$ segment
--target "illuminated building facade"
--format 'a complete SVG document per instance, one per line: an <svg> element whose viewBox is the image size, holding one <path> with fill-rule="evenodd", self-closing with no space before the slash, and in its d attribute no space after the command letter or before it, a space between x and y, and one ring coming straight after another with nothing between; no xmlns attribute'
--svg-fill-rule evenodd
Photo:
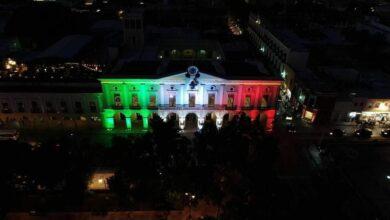
<svg viewBox="0 0 390 220"><path fill-rule="evenodd" d="M285 79L285 87L291 91L293 89L294 71L305 69L309 54L308 50L296 39L290 36L292 34L286 31L276 29L272 30L266 25L264 20L259 16L251 13L249 17L248 28L249 38L256 47L261 55L270 63L271 68L282 77Z"/></svg>
<svg viewBox="0 0 390 220"><path fill-rule="evenodd" d="M371 98L355 97L350 100L341 101L337 101L332 115L332 120L337 123L354 122L362 122L377 123L385 125L390 125L390 100L382 98Z"/></svg>
<svg viewBox="0 0 390 220"><path fill-rule="evenodd" d="M271 80L253 79L249 80L241 79L227 79L200 72L196 66L191 66L184 72L164 77L157 77L152 79L140 78L105 78L99 79L102 85L103 95L103 106L102 119L103 127L107 129L113 129L119 127L131 129L135 126L147 129L149 120L155 113L165 120L174 117L182 130L196 124L195 128L202 128L205 118L208 116L216 122L217 127L222 127L223 120L227 120L235 114L242 112L250 116L252 120L258 119L263 122L266 130L271 131L276 110L275 104L281 81L277 79Z"/></svg>

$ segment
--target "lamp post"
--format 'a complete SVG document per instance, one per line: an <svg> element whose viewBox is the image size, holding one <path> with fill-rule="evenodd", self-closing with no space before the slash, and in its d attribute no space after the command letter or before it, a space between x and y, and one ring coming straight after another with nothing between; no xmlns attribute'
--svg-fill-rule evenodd
<svg viewBox="0 0 390 220"><path fill-rule="evenodd" d="M196 198L196 195L195 194L186 192L184 195L185 195L186 203L188 204L189 208L189 215L188 219L192 220L192 206L193 202Z"/></svg>

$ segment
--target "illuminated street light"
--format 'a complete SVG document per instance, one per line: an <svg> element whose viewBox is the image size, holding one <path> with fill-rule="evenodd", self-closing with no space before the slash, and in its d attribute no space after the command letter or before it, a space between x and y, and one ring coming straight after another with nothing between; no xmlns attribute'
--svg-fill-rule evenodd
<svg viewBox="0 0 390 220"><path fill-rule="evenodd" d="M188 219L192 219L192 207L194 200L195 202L196 196L197 195L190 193L186 192L184 193L185 197L185 201L187 204L189 208L189 215Z"/></svg>
<svg viewBox="0 0 390 220"><path fill-rule="evenodd" d="M286 76L286 73L287 72L283 71L282 70L281 75L285 80Z"/></svg>

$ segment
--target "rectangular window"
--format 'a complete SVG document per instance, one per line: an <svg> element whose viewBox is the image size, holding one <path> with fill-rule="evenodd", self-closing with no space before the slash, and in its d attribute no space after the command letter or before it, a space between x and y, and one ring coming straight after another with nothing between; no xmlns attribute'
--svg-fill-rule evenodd
<svg viewBox="0 0 390 220"><path fill-rule="evenodd" d="M132 106L134 107L138 107L139 105L138 95L136 94L132 94Z"/></svg>
<svg viewBox="0 0 390 220"><path fill-rule="evenodd" d="M4 102L1 104L2 108L2 112L5 113L9 113L10 111L9 104L5 102Z"/></svg>
<svg viewBox="0 0 390 220"><path fill-rule="evenodd" d="M189 94L189 107L195 107L195 94Z"/></svg>
<svg viewBox="0 0 390 220"><path fill-rule="evenodd" d="M156 106L156 96L154 95L150 95L149 100L149 106L154 107Z"/></svg>
<svg viewBox="0 0 390 220"><path fill-rule="evenodd" d="M96 103L94 102L89 102L89 106L91 114L92 113L96 113L97 111Z"/></svg>
<svg viewBox="0 0 390 220"><path fill-rule="evenodd" d="M20 102L18 102L17 105L17 110L20 114L21 113L25 112L25 108L24 103Z"/></svg>
<svg viewBox="0 0 390 220"><path fill-rule="evenodd" d="M121 107L122 106L121 101L120 94L114 94L114 101L115 107Z"/></svg>
<svg viewBox="0 0 390 220"><path fill-rule="evenodd" d="M234 105L234 95L233 94L229 94L228 97L227 103L227 107L233 107Z"/></svg>
<svg viewBox="0 0 390 220"><path fill-rule="evenodd" d="M81 102L77 101L75 103L75 112L81 114L79 113L83 113L82 105Z"/></svg>
<svg viewBox="0 0 390 220"><path fill-rule="evenodd" d="M37 102L36 101L32 101L31 104L31 112L34 113L40 113L41 111L40 107L39 107Z"/></svg>
<svg viewBox="0 0 390 220"><path fill-rule="evenodd" d="M210 107L214 107L215 105L215 94L213 93L209 94L208 95L208 106Z"/></svg>
<svg viewBox="0 0 390 220"><path fill-rule="evenodd" d="M251 96L250 95L246 95L245 98L244 103L244 107L250 107L251 105Z"/></svg>
<svg viewBox="0 0 390 220"><path fill-rule="evenodd" d="M67 103L65 101L61 101L60 104L60 109L61 113L67 113L68 112Z"/></svg>
<svg viewBox="0 0 390 220"><path fill-rule="evenodd" d="M137 19L139 20L136 20L136 29L141 29L141 20Z"/></svg>
<svg viewBox="0 0 390 220"><path fill-rule="evenodd" d="M264 107L268 107L269 97L269 95L263 95L262 98L261 103L261 107L266 108Z"/></svg>
<svg viewBox="0 0 390 220"><path fill-rule="evenodd" d="M313 119L314 114L313 113L309 111L305 111L304 118L311 120Z"/></svg>
<svg viewBox="0 0 390 220"><path fill-rule="evenodd" d="M176 105L176 96L172 94L170 94L169 97L169 107L175 107Z"/></svg>
<svg viewBox="0 0 390 220"><path fill-rule="evenodd" d="M53 106L52 102L46 102L46 112L49 113L54 113L55 111L53 107Z"/></svg>

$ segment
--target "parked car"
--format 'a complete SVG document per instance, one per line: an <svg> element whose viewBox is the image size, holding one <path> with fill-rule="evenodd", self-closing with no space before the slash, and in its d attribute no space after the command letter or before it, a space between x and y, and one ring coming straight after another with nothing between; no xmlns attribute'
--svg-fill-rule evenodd
<svg viewBox="0 0 390 220"><path fill-rule="evenodd" d="M343 137L345 134L346 133L342 130L338 128L336 128L332 129L329 133L329 136L336 137Z"/></svg>
<svg viewBox="0 0 390 220"><path fill-rule="evenodd" d="M289 133L296 133L296 126L294 124L290 123L288 124L287 124L286 128Z"/></svg>
<svg viewBox="0 0 390 220"><path fill-rule="evenodd" d="M355 130L354 135L355 136L361 138L370 138L372 135L372 130L371 130L367 128L362 128Z"/></svg>
<svg viewBox="0 0 390 220"><path fill-rule="evenodd" d="M385 128L387 129L382 129L381 131L381 135L384 137L390 137L390 128Z"/></svg>
<svg viewBox="0 0 390 220"><path fill-rule="evenodd" d="M19 136L19 132L16 130L0 130L0 141L5 140L3 141L10 140L16 140L14 141L18 140Z"/></svg>

